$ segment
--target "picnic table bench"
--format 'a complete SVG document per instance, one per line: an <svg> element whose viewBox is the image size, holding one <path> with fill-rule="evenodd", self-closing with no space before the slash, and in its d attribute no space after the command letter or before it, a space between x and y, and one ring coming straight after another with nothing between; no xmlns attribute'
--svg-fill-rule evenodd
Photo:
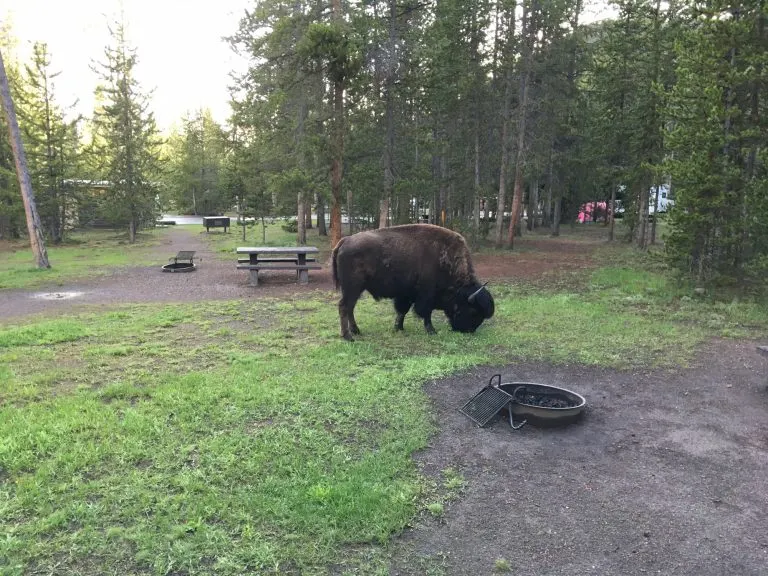
<svg viewBox="0 0 768 576"><path fill-rule="evenodd" d="M296 247L237 247L237 254L247 254L248 258L238 258L237 269L244 269L249 270L250 274L249 284L253 286L258 286L258 271L263 270L280 270L297 271L297 284L308 284L309 278L308 273L309 269L321 269L322 265L317 264L316 257L308 257L308 255L318 253L318 248L311 246L298 246Z"/></svg>
<svg viewBox="0 0 768 576"><path fill-rule="evenodd" d="M202 220L207 233L211 227L223 227L225 234L230 226L230 217L203 217Z"/></svg>

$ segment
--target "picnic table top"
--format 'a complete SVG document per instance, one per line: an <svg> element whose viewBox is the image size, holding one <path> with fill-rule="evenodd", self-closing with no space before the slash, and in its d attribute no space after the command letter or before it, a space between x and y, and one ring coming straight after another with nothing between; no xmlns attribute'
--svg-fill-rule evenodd
<svg viewBox="0 0 768 576"><path fill-rule="evenodd" d="M263 247L237 247L237 254L248 253L248 254L257 253L277 253L286 254L317 253L319 248L312 246L280 247L273 247L265 246Z"/></svg>

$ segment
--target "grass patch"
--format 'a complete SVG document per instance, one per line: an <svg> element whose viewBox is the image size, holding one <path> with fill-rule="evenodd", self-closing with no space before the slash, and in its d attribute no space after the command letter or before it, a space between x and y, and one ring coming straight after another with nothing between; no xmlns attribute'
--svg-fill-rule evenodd
<svg viewBox="0 0 768 576"><path fill-rule="evenodd" d="M34 324L17 326L11 326L7 328L0 328L0 348L9 348L27 345L42 346L63 342L78 340L88 334L88 328L80 322L69 318L56 320L39 322Z"/></svg>
<svg viewBox="0 0 768 576"><path fill-rule="evenodd" d="M392 303L361 299L356 315L364 335L352 346L339 338L336 295L321 290L295 298L172 305L140 305L0 327L0 533L0 564L4 573L102 574L108 572L158 574L324 573L329 565L358 574L386 574L379 545L407 525L419 510L439 518L466 486L461 473L448 467L434 485L418 475L411 453L426 446L435 426L421 383L494 359L501 363L520 359L627 367L684 365L702 341L714 335L766 334L768 310L756 302L714 304L679 293L654 272L639 272L617 268L591 272L576 292L534 291L511 285L494 286L498 313L473 336L452 333L442 316L434 315L438 336L427 337L419 320L408 315L405 334L392 332ZM442 563L429 561L423 573L442 573Z"/></svg>
<svg viewBox="0 0 768 576"><path fill-rule="evenodd" d="M34 258L28 244L19 242L0 242L0 289L33 287L60 284L68 280L110 273L119 267L137 265L143 266L161 264L161 259L151 257L153 247L161 243L166 230L160 228L139 233L137 243L129 244L126 233L114 230L91 230L72 233L61 246L47 245L47 251L51 265L51 269L38 269L34 267Z"/></svg>

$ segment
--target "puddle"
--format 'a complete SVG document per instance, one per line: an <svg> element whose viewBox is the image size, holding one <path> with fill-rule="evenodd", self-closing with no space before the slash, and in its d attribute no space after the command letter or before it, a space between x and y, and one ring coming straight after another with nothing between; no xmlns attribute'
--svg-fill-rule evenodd
<svg viewBox="0 0 768 576"><path fill-rule="evenodd" d="M35 299L52 300L66 300L76 298L84 295L84 292L78 291L64 291L60 292L55 292L37 293L30 296Z"/></svg>

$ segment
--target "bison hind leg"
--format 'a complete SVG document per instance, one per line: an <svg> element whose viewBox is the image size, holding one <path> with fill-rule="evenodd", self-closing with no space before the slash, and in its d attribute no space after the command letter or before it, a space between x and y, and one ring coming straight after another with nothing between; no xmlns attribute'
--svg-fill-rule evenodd
<svg viewBox="0 0 768 576"><path fill-rule="evenodd" d="M402 297L396 297L394 300L394 306L397 314L395 323L394 328L396 330L403 330L404 328L403 324L406 315L410 309L412 303L410 299Z"/></svg>
<svg viewBox="0 0 768 576"><path fill-rule="evenodd" d="M362 291L355 291L353 299L351 293L343 293L338 305L340 320L341 335L346 340L353 341L352 334L359 335L360 331L356 323L354 316L354 309L357 301Z"/></svg>

